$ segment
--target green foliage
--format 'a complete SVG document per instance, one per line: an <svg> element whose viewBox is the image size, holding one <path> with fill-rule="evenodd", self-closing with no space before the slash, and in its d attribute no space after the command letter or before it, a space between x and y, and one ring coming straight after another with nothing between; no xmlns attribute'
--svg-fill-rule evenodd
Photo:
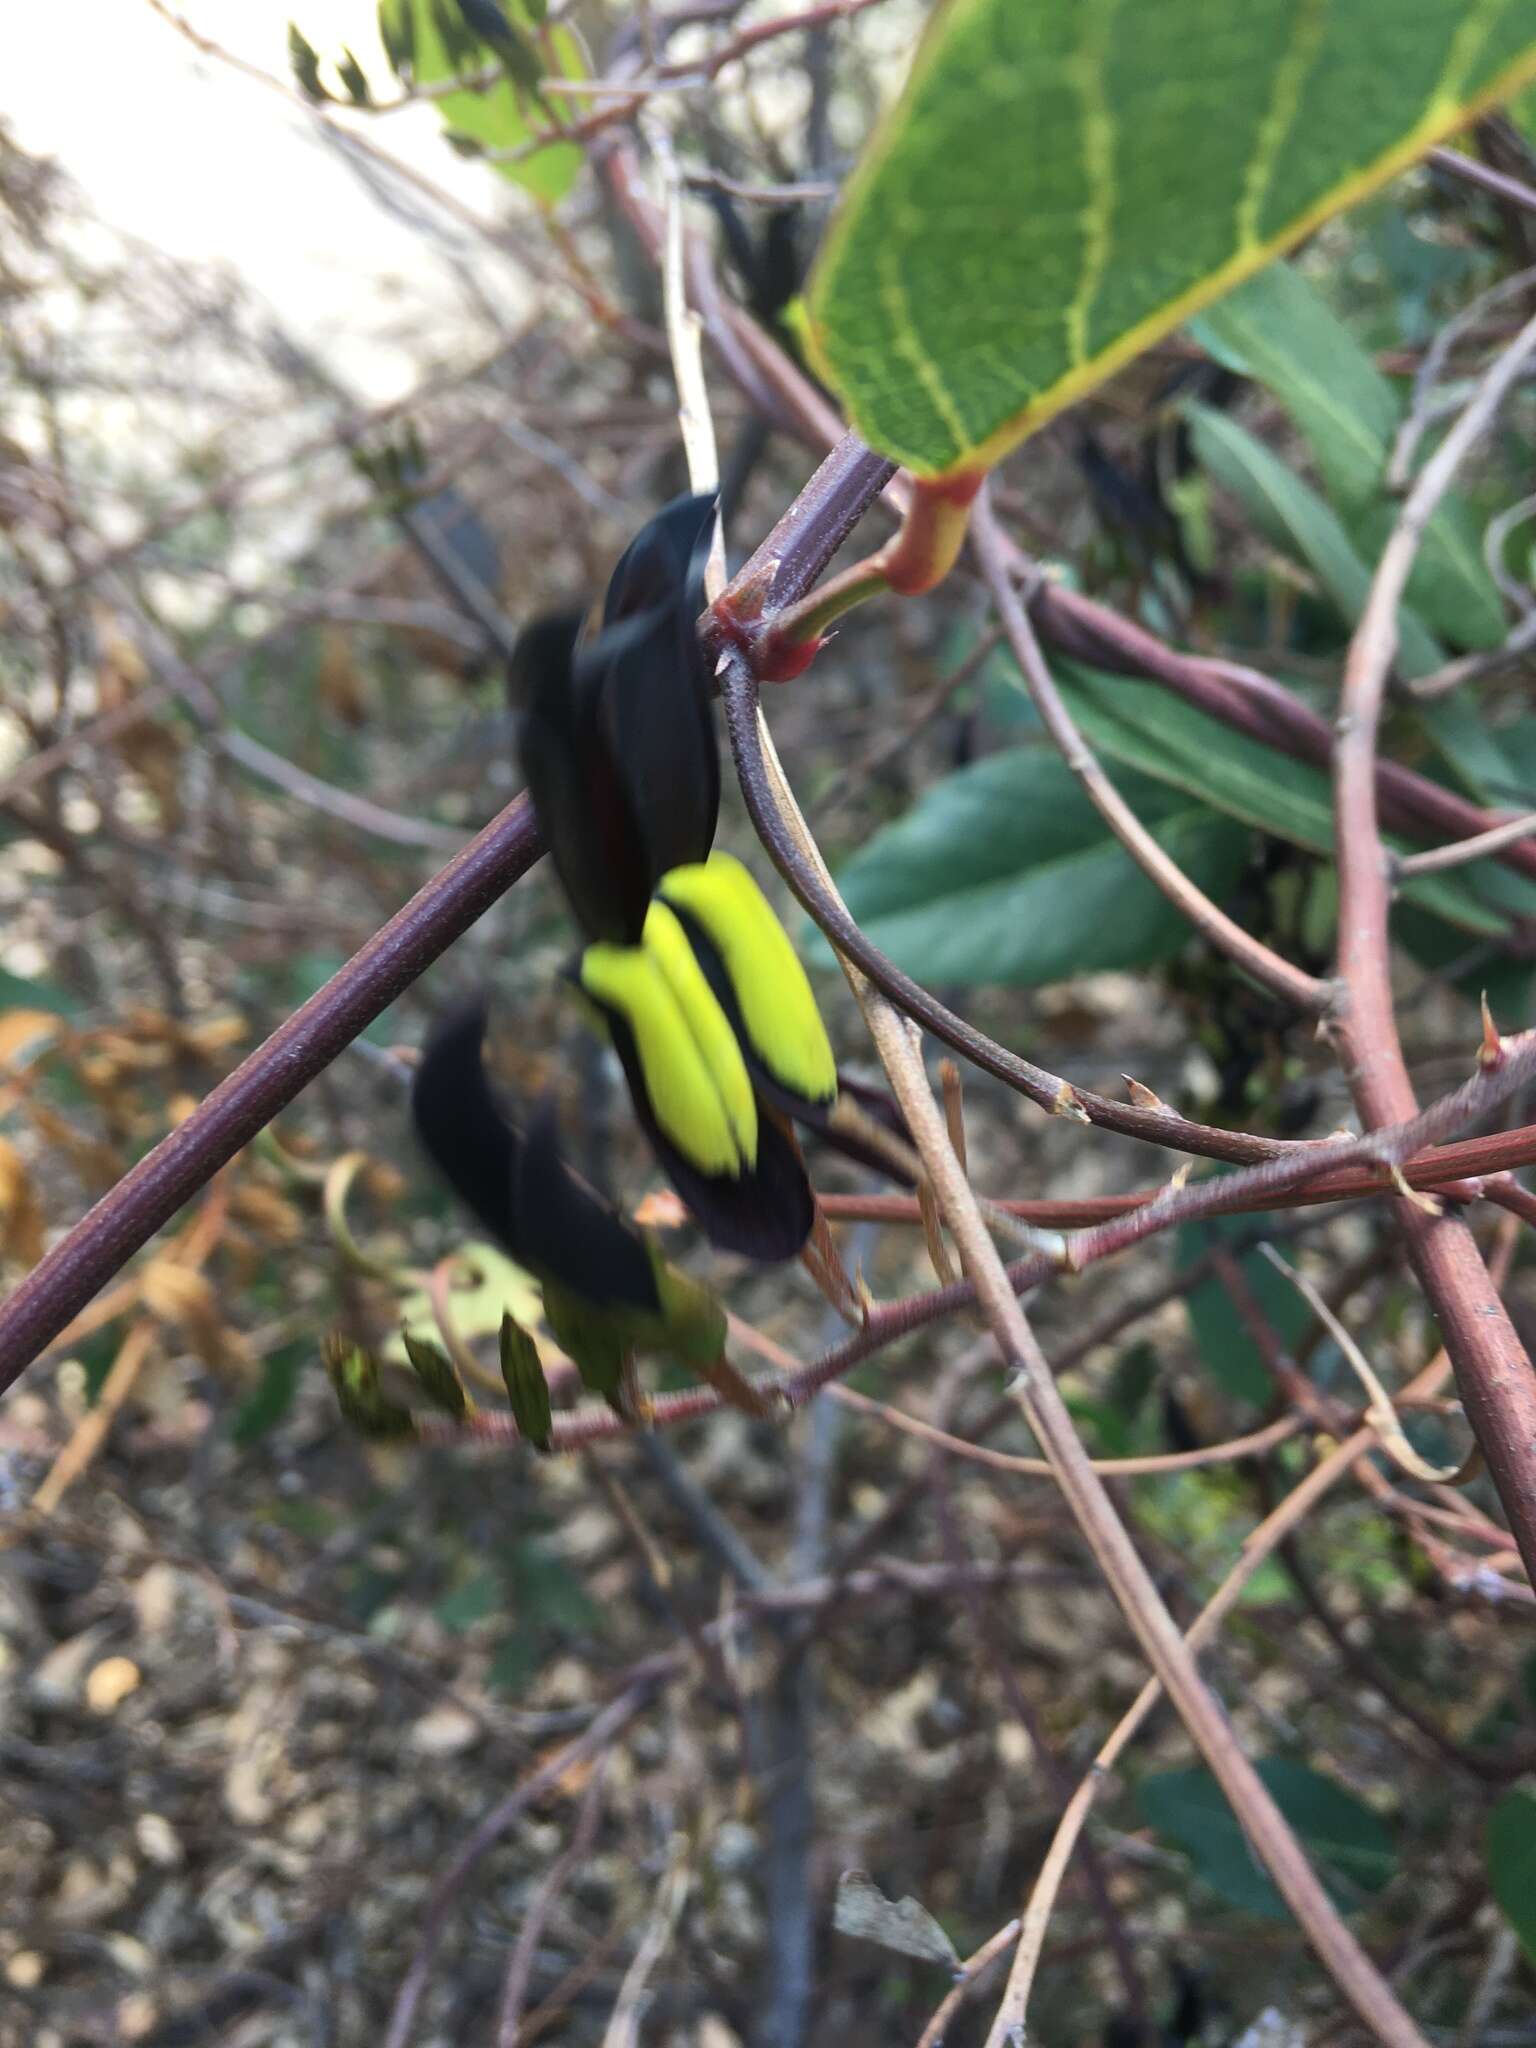
<svg viewBox="0 0 1536 2048"><path fill-rule="evenodd" d="M409 1365L429 1402L441 1411L457 1418L463 1417L467 1408L467 1398L448 1355L438 1344L403 1328L401 1338Z"/></svg>
<svg viewBox="0 0 1536 2048"><path fill-rule="evenodd" d="M1262 1314L1285 1347L1298 1343L1309 1325L1310 1313L1302 1297L1256 1248L1268 1220L1263 1215L1213 1217L1183 1226L1177 1237L1180 1268L1190 1268L1205 1252L1222 1243L1232 1250L1244 1279ZM1185 1307L1201 1360L1218 1385L1233 1397L1262 1407L1274 1393L1272 1376L1220 1277L1210 1273L1184 1291Z"/></svg>
<svg viewBox="0 0 1536 2048"><path fill-rule="evenodd" d="M1293 265L1276 262L1191 321L1190 332L1219 363L1267 387L1284 405L1308 443L1330 496L1340 506L1357 507L1368 503L1379 490L1401 409L1393 386L1322 297Z"/></svg>
<svg viewBox="0 0 1536 2048"><path fill-rule="evenodd" d="M526 1323L536 1321L540 1312L539 1293L530 1275L494 1246L477 1240L460 1246L455 1264L450 1300L454 1329L469 1345L498 1331L507 1312ZM402 1328L392 1332L380 1348L383 1358L409 1364L402 1327L411 1324L431 1325L436 1317L430 1293L424 1289L403 1295L396 1306Z"/></svg>
<svg viewBox="0 0 1536 2048"><path fill-rule="evenodd" d="M508 1313L503 1315L499 1333L499 1362L513 1417L523 1437L540 1451L549 1449L552 1425L552 1409L548 1385L536 1345L530 1334Z"/></svg>
<svg viewBox="0 0 1536 2048"><path fill-rule="evenodd" d="M1148 966L1173 957L1188 937L1188 924L1109 836L1069 769L1053 751L1010 749L960 771L929 789L907 816L878 834L840 871L839 885L869 937L914 976L929 981L1037 986L1081 972ZM1127 777L1126 793L1161 843L1200 885L1217 896L1235 879L1245 860L1248 834L1200 804L1177 800L1142 778Z"/></svg>
<svg viewBox="0 0 1536 2048"><path fill-rule="evenodd" d="M379 27L390 60L401 78L422 87L500 67L506 75L490 85L446 93L435 102L451 140L466 142L472 150L512 151L527 143L533 130L553 126L557 108L539 89L543 77L583 78L588 73L579 41L569 28L548 28L541 9L525 0L503 0L504 32L490 37L469 27L454 0L380 0ZM584 161L579 146L561 143L541 148L519 162L497 161L497 171L549 205L565 196ZM561 100L561 108L579 112L570 100Z"/></svg>
<svg viewBox="0 0 1536 2048"><path fill-rule="evenodd" d="M934 15L905 90L854 176L807 295L813 347L866 440L923 474L988 464L1170 328L1255 271L1325 217L1363 196L1464 120L1467 107L1515 90L1536 68L1536 0L1468 9L1464 0L1426 0L1408 14L1393 0L1362 0L1331 9L1291 0L1214 11L1201 0L1162 0L1154 7L1018 5L1018 0L951 0Z"/></svg>
<svg viewBox="0 0 1536 2048"><path fill-rule="evenodd" d="M1359 617L1368 595L1372 571L1350 538L1343 522L1327 501L1240 423L1204 405L1192 404L1187 409L1196 455L1209 474L1238 502L1255 527L1277 550L1309 569L1348 627ZM1442 665L1446 655L1415 613L1405 606L1400 613L1399 667L1408 677L1425 675Z"/></svg>
<svg viewBox="0 0 1536 2048"><path fill-rule="evenodd" d="M311 1347L306 1340L300 1340L272 1352L262 1362L260 1375L255 1386L236 1409L230 1425L231 1439L242 1448L252 1445L270 1432L287 1415L295 1397L302 1373L311 1355Z"/></svg>
<svg viewBox="0 0 1536 2048"><path fill-rule="evenodd" d="M1398 390L1305 277L1291 265L1275 264L1192 322L1192 331L1219 361L1264 385L1284 406L1306 443L1325 491L1357 547L1373 560L1397 510L1384 485L1387 463L1405 408ZM1409 636L1420 636L1419 621L1463 647L1496 645L1505 635L1503 606L1481 553L1469 506L1452 492L1429 524L1409 585ZM1352 623L1359 609L1319 568L1318 573ZM1426 636L1413 639L1419 655L1430 654Z"/></svg>
<svg viewBox="0 0 1536 2048"><path fill-rule="evenodd" d="M1328 1778L1290 1760L1271 1758L1257 1763L1259 1775L1301 1841L1341 1909L1353 1910L1385 1885L1395 1872L1397 1859L1391 1834L1373 1811ZM1288 1919L1288 1911L1256 1857L1213 1775L1201 1766L1153 1775L1142 1780L1136 1793L1142 1814L1157 1833L1186 1852L1199 1877L1232 1909L1268 1918Z"/></svg>
<svg viewBox="0 0 1536 2048"><path fill-rule="evenodd" d="M1209 803L1214 809L1306 850L1333 856L1332 792L1325 771L1260 744L1170 694L1063 662L1058 677L1065 700L1091 744L1105 757ZM1536 888L1510 876L1516 890L1528 889L1529 903L1503 902L1503 870L1486 860L1459 870L1418 878L1403 886L1401 897L1463 931L1485 937L1507 938L1511 927L1507 910L1536 909ZM1388 833L1387 844L1402 851L1408 843Z"/></svg>
<svg viewBox="0 0 1536 2048"><path fill-rule="evenodd" d="M49 982L15 974L0 967L0 1011L12 1008L43 1011L62 1016L71 1016L79 1012L80 1004L65 991Z"/></svg>
<svg viewBox="0 0 1536 2048"><path fill-rule="evenodd" d="M1277 264L1194 322L1196 336L1226 365L1262 382L1281 401L1304 438L1328 496L1327 500L1234 419L1198 404L1187 407L1196 456L1277 550L1310 570L1347 631L1359 618L1368 592L1372 562L1396 515L1396 501L1385 488L1386 466L1404 407L1398 392L1312 286L1292 268ZM1532 976L1516 957L1498 957L1513 936L1512 921L1536 914L1536 886L1496 862L1486 861L1405 887L1394 930L1421 965L1459 979L1470 995L1491 982L1509 1014L1524 1015ZM1505 634L1503 607L1482 555L1471 507L1451 493L1428 529L1400 617L1399 669L1408 676L1429 674L1448 658L1441 638L1458 647L1490 647ZM1530 762L1522 763L1514 731L1492 728L1465 698L1452 694L1407 714L1437 758L1429 764L1485 805L1521 801L1530 784ZM1321 852L1331 845L1327 786L1322 774L1248 746L1253 768L1262 759L1273 782L1272 809L1289 802L1290 825L1272 816L1267 828ZM1219 758L1234 751L1212 721L1203 721ZM1494 942L1469 957L1464 934Z"/></svg>
<svg viewBox="0 0 1536 2048"><path fill-rule="evenodd" d="M919 980L1039 986L1082 972L1152 966L1174 957L1188 936L1188 926L1113 839L1055 751L1029 745L1002 751L933 785L904 817L878 833L843 867L838 880L851 909L875 944ZM1243 870L1251 827L1324 858L1333 855L1331 787L1323 770L1274 751L1154 687L1062 662L1056 669L1061 694L1090 744L1115 769L1116 786L1185 870L1218 902ZM1536 909L1536 887L1485 861L1408 882L1400 893L1450 957L1472 938L1502 947L1512 939L1515 918Z"/></svg>
<svg viewBox="0 0 1536 2048"><path fill-rule="evenodd" d="M335 1331L322 1342L322 1358L345 1422L365 1439L382 1441L413 1436L416 1425L410 1412L389 1398L383 1389L378 1358Z"/></svg>
<svg viewBox="0 0 1536 2048"><path fill-rule="evenodd" d="M1515 1931L1529 1961L1536 1966L1536 1780L1528 1780L1508 1791L1489 1816L1485 1841L1486 1864L1490 1890Z"/></svg>
<svg viewBox="0 0 1536 2048"><path fill-rule="evenodd" d="M319 77L319 55L295 24L290 23L288 29L288 51L290 66L296 83L307 98L316 103L323 103L329 98Z"/></svg>

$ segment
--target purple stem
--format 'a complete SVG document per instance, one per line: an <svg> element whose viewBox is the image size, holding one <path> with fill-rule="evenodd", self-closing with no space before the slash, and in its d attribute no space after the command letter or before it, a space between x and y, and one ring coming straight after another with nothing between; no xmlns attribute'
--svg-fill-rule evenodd
<svg viewBox="0 0 1536 2048"><path fill-rule="evenodd" d="M151 1237L534 864L544 849L528 802L520 795L313 996L92 1208L28 1275L0 1310L0 1389L1 1393ZM827 457L752 560L778 559L774 593L791 600L813 584L892 472L850 435Z"/></svg>
<svg viewBox="0 0 1536 2048"><path fill-rule="evenodd" d="M531 808L521 795L443 869L325 985L212 1092L195 1111L119 1181L28 1275L0 1310L0 1390L4 1389L149 1239L530 867L543 851Z"/></svg>

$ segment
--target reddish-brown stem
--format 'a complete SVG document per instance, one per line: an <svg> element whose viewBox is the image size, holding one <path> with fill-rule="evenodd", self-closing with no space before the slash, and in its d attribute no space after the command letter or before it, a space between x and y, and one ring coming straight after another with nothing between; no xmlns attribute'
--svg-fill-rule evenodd
<svg viewBox="0 0 1536 2048"><path fill-rule="evenodd" d="M1179 652L1141 626L1074 590L1036 576L1029 607L1040 636L1065 653L1125 678L1157 683L1229 727L1297 759L1326 767L1332 760L1332 734L1326 720L1285 687L1247 665ZM710 288L708 253L699 237L688 237L690 293L725 370L750 397L811 444L832 448L840 470L851 477L864 464L880 467L879 483L897 511L904 511L911 484L844 430L835 412L782 349L749 315ZM1433 842L1467 838L1506 821L1399 763L1377 760L1375 769L1382 820L1390 829ZM654 261L659 259L662 222L637 183L634 151L609 137L597 155L597 168ZM810 589L816 577L788 573L792 564L777 529L756 553L732 588L760 587L767 606L787 605ZM1522 839L1490 854L1503 864L1536 880L1536 840ZM1021 577L1034 567L1010 542L1010 566Z"/></svg>
<svg viewBox="0 0 1536 2048"><path fill-rule="evenodd" d="M1381 705L1398 638L1398 608L1422 536L1462 457L1491 422L1498 406L1536 347L1535 319L1527 322L1485 375L1466 410L1420 473L1383 552L1346 661L1335 753L1335 807L1339 878L1339 969L1348 997L1336 1024L1348 1081L1363 1123L1369 1128L1402 1122L1415 1114L1415 1099L1398 1036L1390 977L1390 875L1379 829L1375 767ZM1439 1323L1468 1414L1530 1578L1536 1587L1536 1375L1465 1222L1453 1215L1432 1218L1404 1199L1396 1210L1420 1284ZM1506 1056L1495 1044L1490 1065Z"/></svg>
<svg viewBox="0 0 1536 2048"><path fill-rule="evenodd" d="M1411 1188L1434 1192L1452 1201L1487 1200L1528 1216L1536 1210L1536 1198L1505 1177L1513 1169L1536 1163L1536 1124L1440 1147L1404 1162L1399 1170ZM1393 1192L1397 1185L1393 1171L1384 1167L1331 1172L1290 1191L1227 1189L1218 1182L1219 1200L1206 1214L1262 1213L1269 1210L1357 1200ZM1123 1195L1076 1199L1005 1200L997 1205L1022 1220L1040 1228L1069 1230L1109 1221L1152 1204L1167 1193L1166 1184ZM919 1222L919 1205L914 1197L895 1194L824 1195L819 1198L826 1214L835 1221Z"/></svg>
<svg viewBox="0 0 1536 2048"><path fill-rule="evenodd" d="M1072 1267L1077 1272L1178 1224L1223 1212L1236 1197L1238 1207L1261 1190L1272 1196L1271 1174L1292 1187L1323 1171L1325 1160L1336 1148L1300 1147L1282 1160L1180 1189L1166 1189L1136 1210L1080 1232L1071 1242ZM889 1344L976 1305L972 1284L968 1280L872 1307L862 1328L810 1365L770 1382L775 1401L787 1412L804 1406L816 1393ZM1415 1137L1445 1117L1467 1121L1498 1101L1500 1090L1512 1090L1536 1069L1536 1032L1510 1043L1507 1065L1495 1075L1482 1074L1396 1132L1381 1131L1336 1149L1351 1154L1374 1144L1388 1155L1420 1149ZM568 1451L627 1432L627 1425L609 1410L593 1406L556 1417L551 1443L556 1451ZM426 1442L453 1442L468 1435L499 1442L517 1442L519 1433L509 1416L480 1413L467 1424L431 1416L418 1417L417 1434ZM723 1404L712 1389L657 1395L650 1410L653 1427L668 1428L712 1414ZM1032 1252L1006 1268L1009 1282L1018 1293L1058 1276L1050 1256ZM1274 1206L1273 1201L1257 1200L1254 1207Z"/></svg>
<svg viewBox="0 0 1536 2048"><path fill-rule="evenodd" d="M1191 1123L1164 1106L1125 1105L1077 1088L997 1044L960 1018L876 949L803 859L774 802L759 732L757 683L744 657L729 650L720 664L719 681L738 778L755 828L785 880L840 953L915 1022L1050 1112L1204 1155L1259 1163L1235 1180L1229 1192L1275 1192L1299 1185L1322 1172L1368 1160L1396 1163L1472 1119L1474 1101L1490 1107L1489 1082L1500 1101L1515 1084L1505 1069L1496 1080L1482 1072L1424 1116L1386 1136L1324 1144L1296 1144L1221 1131ZM1177 1191L1156 1205L1157 1228L1165 1227L1186 1202L1198 1205L1211 1198L1208 1188ZM1536 1055L1536 1037L1528 1034L1518 1042L1520 1069ZM1139 1233L1145 1225L1130 1217L1110 1231Z"/></svg>
<svg viewBox="0 0 1536 2048"><path fill-rule="evenodd" d="M1227 726L1295 758L1323 767L1331 762L1333 735L1326 720L1293 694L1249 666L1182 653L1165 645L1146 629L1082 595L1045 580L1037 586L1030 608L1040 635L1063 652L1115 674L1155 682ZM1465 839L1507 822L1400 764L1377 759L1373 767L1381 822L1390 829L1436 842ZM1518 838L1489 855L1517 872L1536 878L1536 841Z"/></svg>
<svg viewBox="0 0 1536 2048"><path fill-rule="evenodd" d="M644 80L595 81L586 87L589 92L595 89L607 102L589 115L562 128L536 130L527 140L511 148L487 152L492 161L520 162L558 141L589 141L634 118L655 88L684 81L707 81L766 42L828 25L877 4L879 0L820 0L818 5L751 25L694 62L661 64ZM608 99L608 93L616 85L631 87L620 98Z"/></svg>
<svg viewBox="0 0 1536 2048"><path fill-rule="evenodd" d="M1147 877L1210 943L1263 986L1298 1008L1323 1013L1332 1005L1333 988L1289 962L1229 917L1189 878L1123 800L1090 751L1056 687L1006 565L1002 537L985 496L977 506L973 526L973 548L1010 647L1047 732L1106 825Z"/></svg>
<svg viewBox="0 0 1536 2048"><path fill-rule="evenodd" d="M765 614L760 633L750 649L754 667L761 681L788 681L802 673L819 648L827 628L847 612L882 591L911 597L932 590L952 569L964 543L971 506L984 479L980 472L909 483L907 509L897 533L884 545L777 614Z"/></svg>

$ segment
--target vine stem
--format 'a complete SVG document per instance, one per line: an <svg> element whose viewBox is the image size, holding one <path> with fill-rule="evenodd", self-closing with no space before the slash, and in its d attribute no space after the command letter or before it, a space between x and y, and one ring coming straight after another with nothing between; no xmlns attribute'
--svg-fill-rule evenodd
<svg viewBox="0 0 1536 2048"><path fill-rule="evenodd" d="M1061 1818L1038 1875L1022 1922L1009 1923L1019 1930L1019 1942L1005 1997L1021 2014L1025 2010L1051 1910L1075 1844L1106 1777L1160 1698L1162 1689L1156 1678L1149 1680L1101 1748ZM1249 1535L1235 1564L1186 1634L1191 1652L1208 1643L1260 1566L1302 1522L1321 1498L1361 1462L1378 1441L1374 1427L1367 1423L1358 1427L1308 1474ZM966 1966L966 1976L939 2008L918 2042L918 2048L939 2048L944 2031L984 1964L996 1953L1002 1930ZM1399 1395L1400 1402L1431 1397L1443 1382L1450 1364L1443 1348ZM1495 1257L1502 1283L1513 1255L1513 1235L1506 1227Z"/></svg>
<svg viewBox="0 0 1536 2048"><path fill-rule="evenodd" d="M1018 1928L1018 1944L1001 2012L1017 2013L1022 2024L1053 1905L1078 1838L1106 1777L1164 1693L1159 1679L1150 1678L1097 1753L1059 1821ZM1365 1424L1323 1459L1246 1538L1237 1561L1183 1638L1191 1654L1206 1646L1261 1565L1376 1443L1375 1428ZM1404 1395L1430 1393L1444 1378L1448 1364L1443 1351L1411 1384ZM918 2048L937 2048L954 2007L947 1999L920 2039Z"/></svg>
<svg viewBox="0 0 1536 2048"><path fill-rule="evenodd" d="M1424 2039L1341 1918L1214 1698L1092 1466L991 1237L929 1085L914 1027L847 962L845 969L978 1300L1014 1380L1013 1384L1075 1520L1128 1624L1287 1902L1340 1990L1377 2039L1395 2048L1424 2048ZM757 715L770 783L784 823L834 903L840 901L781 769L760 710ZM1007 2048L1023 2039L1024 2015L1005 2000L989 2037L988 2048Z"/></svg>
<svg viewBox="0 0 1536 2048"><path fill-rule="evenodd" d="M206 1182L277 1114L534 863L543 849L529 803L520 796L443 869L326 984L208 1096L191 1115L127 1173L23 1280L0 1311L0 1392L10 1385L36 1354Z"/></svg>
<svg viewBox="0 0 1536 2048"><path fill-rule="evenodd" d="M1418 1109L1396 1024L1390 969L1390 864L1380 836L1376 767L1379 724L1387 678L1397 648L1399 607L1424 532L1463 459L1492 423L1499 406L1536 350L1535 316L1494 359L1463 412L1419 474L1388 537L1347 656L1333 751L1340 902L1338 968L1347 998L1332 1025L1360 1120L1369 1129L1410 1119ZM1533 1586L1536 1582L1536 1374L1465 1221L1453 1214L1432 1217L1406 1198L1394 1205L1416 1275L1443 1334L1467 1413ZM1480 1056L1485 1069L1496 1071L1508 1048L1495 1034Z"/></svg>
<svg viewBox="0 0 1536 2048"><path fill-rule="evenodd" d="M1047 732L1104 822L1145 875L1213 946L1284 1001L1306 1011L1325 1014L1334 1002L1334 988L1289 962L1226 915L1177 864L1119 794L1083 738L1055 684L1008 568L1001 535L985 489L971 519L972 546L1010 647Z"/></svg>

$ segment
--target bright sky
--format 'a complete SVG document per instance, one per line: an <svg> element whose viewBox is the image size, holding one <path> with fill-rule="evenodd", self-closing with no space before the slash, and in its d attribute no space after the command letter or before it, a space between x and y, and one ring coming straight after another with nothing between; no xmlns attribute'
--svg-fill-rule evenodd
<svg viewBox="0 0 1536 2048"><path fill-rule="evenodd" d="M388 330L450 297L445 273L420 235L378 205L334 155L313 139L311 121L272 91L199 54L142 0L60 0L24 7L11 0L0 114L24 148L55 156L86 192L100 217L178 256L227 263L273 306L297 337L322 349L365 398L386 399L413 382L410 355L387 339ZM377 39L375 0L172 0L177 12L224 47L286 80L286 28L292 17L323 57L348 44L385 95L393 84ZM490 170L453 155L430 108L414 108L370 122L365 132L489 218L506 208L510 188Z"/></svg>

